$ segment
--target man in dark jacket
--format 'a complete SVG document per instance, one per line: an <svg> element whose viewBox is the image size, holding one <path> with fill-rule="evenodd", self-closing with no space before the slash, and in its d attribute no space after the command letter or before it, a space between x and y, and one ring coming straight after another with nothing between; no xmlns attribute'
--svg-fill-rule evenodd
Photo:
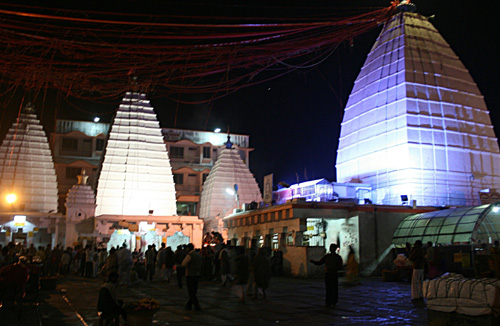
<svg viewBox="0 0 500 326"><path fill-rule="evenodd" d="M422 245L423 245L421 240L417 240L414 245L409 257L413 264L413 269L411 289L411 296L412 300L423 300L423 290L422 292L423 284L424 271L425 259L425 254Z"/></svg>
<svg viewBox="0 0 500 326"><path fill-rule="evenodd" d="M326 307L335 307L338 301L338 270L342 269L343 263L342 259L336 252L339 245L332 243L330 246L330 252L318 261L310 260L310 262L316 265L325 265L325 277L326 297L325 301Z"/></svg>
<svg viewBox="0 0 500 326"><path fill-rule="evenodd" d="M202 311L198 301L197 296L198 285L199 279L201 275L202 264L202 260L199 254L194 250L194 246L191 242L187 246L188 253L182 262L182 266L186 268L186 283L189 295L189 299L185 306L186 310L191 310L193 304L196 311Z"/></svg>

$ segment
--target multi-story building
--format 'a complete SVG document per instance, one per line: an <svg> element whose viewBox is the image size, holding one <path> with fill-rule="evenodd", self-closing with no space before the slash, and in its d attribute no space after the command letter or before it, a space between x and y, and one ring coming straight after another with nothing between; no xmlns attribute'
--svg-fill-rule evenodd
<svg viewBox="0 0 500 326"><path fill-rule="evenodd" d="M176 129L164 128L162 131L168 148L170 160L174 176L174 180L177 197L177 213L181 215L199 215L199 201L203 183L217 160L227 141L227 135L222 133ZM231 134L231 142L238 146L239 155L245 163L248 168L249 165L249 154L253 149L249 147L249 136L245 135Z"/></svg>
<svg viewBox="0 0 500 326"><path fill-rule="evenodd" d="M222 133L168 128L163 128L162 132L165 140L174 176L177 204L177 214L197 216L199 211L199 200L203 183L208 175L223 148L224 144L227 140L227 135ZM64 202L68 191L76 182L78 176L83 168L89 177L88 183L95 191L97 181L99 164L105 148L105 143L110 127L109 123L83 121L57 120L56 131L50 135L50 143L53 153L56 172L58 181L59 211L64 212ZM249 136L231 134L231 141L238 146L239 154L244 162L249 166L249 154L253 149L249 147Z"/></svg>
<svg viewBox="0 0 500 326"><path fill-rule="evenodd" d="M50 135L50 146L52 150L58 183L59 211L64 213L65 209L64 205L66 196L70 188L76 183L78 176L84 168L89 179L88 184L95 190L98 174L98 167L105 148L106 138L110 128L110 123L104 123L84 121L61 120L56 120L56 131Z"/></svg>

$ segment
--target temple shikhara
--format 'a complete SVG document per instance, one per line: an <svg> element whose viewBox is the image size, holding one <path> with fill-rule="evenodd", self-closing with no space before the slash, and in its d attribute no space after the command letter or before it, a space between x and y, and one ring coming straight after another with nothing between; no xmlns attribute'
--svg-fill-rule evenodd
<svg viewBox="0 0 500 326"><path fill-rule="evenodd" d="M173 248L179 243L193 242L200 246L204 223L195 216L177 216L175 190L172 172L167 150L154 110L144 94L129 92L123 98L111 127L102 164L97 187L95 220L97 231L103 234L114 232L108 245L119 245L125 241L131 248L144 247L138 241L153 243L159 248L160 242L166 242L170 236ZM119 233L115 226L121 223L125 230ZM136 235L130 234L131 229Z"/></svg>
<svg viewBox="0 0 500 326"><path fill-rule="evenodd" d="M500 185L500 156L498 143L484 99L465 67L433 25L421 14L410 12L400 12L392 17L385 25L358 76L346 106L341 128L336 166L338 182L359 182L371 184L373 191L372 201L377 204L399 204L416 200L417 204L438 206L479 204L478 193L483 190L498 189Z"/></svg>

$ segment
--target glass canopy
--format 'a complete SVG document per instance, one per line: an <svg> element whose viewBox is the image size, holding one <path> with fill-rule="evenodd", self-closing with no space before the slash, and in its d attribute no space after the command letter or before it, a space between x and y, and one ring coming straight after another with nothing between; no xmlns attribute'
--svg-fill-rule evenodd
<svg viewBox="0 0 500 326"><path fill-rule="evenodd" d="M430 241L436 244L467 244L492 243L496 240L500 240L500 202L496 202L492 204L470 207L465 207L453 208L412 215L407 217L399 224L394 233L393 240L393 244L397 246L405 245L408 241L411 245L417 240L422 240L423 243Z"/></svg>

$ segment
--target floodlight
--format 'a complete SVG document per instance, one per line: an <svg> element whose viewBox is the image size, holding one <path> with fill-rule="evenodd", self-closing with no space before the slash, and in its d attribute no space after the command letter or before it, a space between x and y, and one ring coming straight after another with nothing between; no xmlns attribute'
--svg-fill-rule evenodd
<svg viewBox="0 0 500 326"><path fill-rule="evenodd" d="M8 204L13 204L17 199L17 198L16 194L12 193L10 193L6 196L6 200Z"/></svg>

